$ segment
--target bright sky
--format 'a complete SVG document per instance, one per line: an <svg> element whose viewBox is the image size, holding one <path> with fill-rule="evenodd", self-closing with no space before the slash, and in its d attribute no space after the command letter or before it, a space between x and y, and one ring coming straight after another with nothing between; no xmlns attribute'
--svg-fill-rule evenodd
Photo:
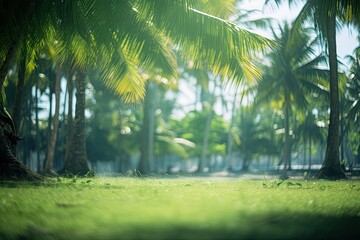
<svg viewBox="0 0 360 240"><path fill-rule="evenodd" d="M276 19L280 22L286 21L290 22L294 20L300 11L303 5L299 0L296 4L292 4L290 9L288 4L284 3L278 6L274 3L268 5L264 7L265 0L243 0L240 6L241 9L245 9L249 10L256 9L261 11L258 17L268 17ZM339 31L337 35L337 51L340 58L343 59L347 55L351 55L355 49L359 44L357 41L357 34L356 30L345 27ZM259 31L263 36L271 37L271 32Z"/></svg>
<svg viewBox="0 0 360 240"><path fill-rule="evenodd" d="M256 9L260 11L257 18L272 18L277 19L280 23L287 20L290 24L294 20L302 8L303 4L299 1L297 5L293 4L290 9L287 3L282 4L279 6L273 3L268 5L264 7L265 0L243 0L240 5L240 9L251 10ZM352 55L353 51L359 44L356 39L357 33L354 29L350 30L345 26L337 35L337 49L338 55L341 61L345 64L348 63L343 58L347 55ZM179 88L182 93L179 97L178 101L180 105L184 106L181 112L175 111L175 116L182 117L186 114L182 111L187 111L193 108L193 104L195 100L194 91L193 87L190 87L189 84L183 81L179 81ZM224 115L223 110L220 102L216 102L215 109L218 114L223 114L227 120L230 116L229 115L231 110L228 110ZM272 36L271 31L257 30L253 30L264 36L271 38ZM230 102L233 94L234 93L227 93L225 94ZM242 103L246 103L248 99L244 99Z"/></svg>

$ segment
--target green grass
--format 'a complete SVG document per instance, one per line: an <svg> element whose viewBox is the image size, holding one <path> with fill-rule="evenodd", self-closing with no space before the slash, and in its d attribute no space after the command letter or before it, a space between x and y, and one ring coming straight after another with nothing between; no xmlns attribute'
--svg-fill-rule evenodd
<svg viewBox="0 0 360 240"><path fill-rule="evenodd" d="M90 179L59 179L58 181L41 183L0 183L0 239L265 239L300 239L317 238L360 239L360 181L340 181L336 182L318 181L266 181L236 179L232 180L181 178L175 179L125 178L99 178Z"/></svg>

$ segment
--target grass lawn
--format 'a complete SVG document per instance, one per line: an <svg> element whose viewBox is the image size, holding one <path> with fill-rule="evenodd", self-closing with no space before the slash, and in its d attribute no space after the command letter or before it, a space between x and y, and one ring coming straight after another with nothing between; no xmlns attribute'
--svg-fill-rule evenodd
<svg viewBox="0 0 360 240"><path fill-rule="evenodd" d="M97 177L90 179L60 179L43 183L18 183L8 182L0 184L0 239L307 239L311 238L318 239L360 239L360 181L340 181L334 182L322 181L288 180L281 183L279 180L261 180L194 178L165 179L147 178L113 178Z"/></svg>

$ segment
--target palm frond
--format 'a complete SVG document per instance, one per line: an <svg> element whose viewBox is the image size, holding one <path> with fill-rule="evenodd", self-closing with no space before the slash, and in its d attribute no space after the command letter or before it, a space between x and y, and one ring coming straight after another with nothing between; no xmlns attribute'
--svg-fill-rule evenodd
<svg viewBox="0 0 360 240"><path fill-rule="evenodd" d="M161 17L156 11L153 15L151 19L154 25L163 30L165 35L169 37L173 43L179 44L182 52L183 56L199 65L206 59L206 65L213 69L215 74L224 73L232 74L233 77L237 73L231 73L229 63L240 56L252 56L258 51L264 51L275 45L270 40L244 29L240 28L233 24L224 20L217 18L194 9L185 8L176 8L172 7L167 12L162 12ZM219 69L227 69L221 71Z"/></svg>

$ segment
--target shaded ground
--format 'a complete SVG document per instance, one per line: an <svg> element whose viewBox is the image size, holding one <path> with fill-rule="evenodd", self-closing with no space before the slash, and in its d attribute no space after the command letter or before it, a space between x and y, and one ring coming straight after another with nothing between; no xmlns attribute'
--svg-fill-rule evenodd
<svg viewBox="0 0 360 240"><path fill-rule="evenodd" d="M62 240L70 239L210 239L360 239L360 204L359 199L360 181L306 181L293 178L283 181L270 174L244 174L219 172L214 174L178 175L156 175L142 178L132 177L59 178L43 182L4 182L0 184L0 239L46 239Z"/></svg>

